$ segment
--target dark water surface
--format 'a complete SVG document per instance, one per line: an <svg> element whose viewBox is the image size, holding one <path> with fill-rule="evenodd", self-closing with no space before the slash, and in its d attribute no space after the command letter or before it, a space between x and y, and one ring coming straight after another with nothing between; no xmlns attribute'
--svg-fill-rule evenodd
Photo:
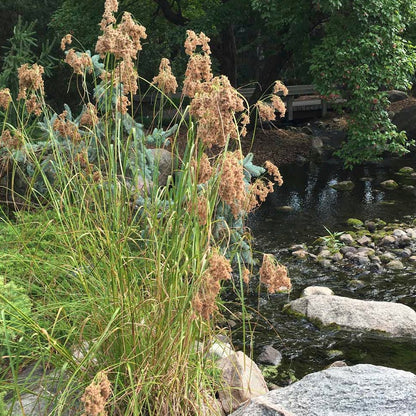
<svg viewBox="0 0 416 416"><path fill-rule="evenodd" d="M337 360L345 360L348 365L367 363L388 366L416 373L416 342L403 342L374 337L359 333L352 333L335 330L320 329L306 320L295 318L282 313L282 306L290 300L296 299L304 288L311 285L329 286L336 294L362 299L399 302L416 309L416 273L412 270L376 274L355 269L341 269L329 270L311 262L303 262L290 257L287 248L294 244L305 243L309 245L318 237L328 234L324 226L332 232L347 230L346 221L350 216L362 220L380 218L386 222L399 221L411 221L416 215L416 196L411 190L383 191L378 184L387 179L399 179L394 173L403 166L416 167L416 159L410 157L390 160L382 165L369 165L347 172L338 162L329 161L319 165L289 166L281 169L285 182L249 221L255 240L255 246L260 251L274 253L282 263L287 265L293 286L291 294L280 294L269 296L262 291L260 297L254 292L248 301L248 305L262 314L253 312L254 346L254 359L263 345L271 344L282 352L283 360L279 376L274 380L280 384L289 383L290 373L299 379L309 372L320 370ZM341 180L352 180L356 186L352 191L336 191L328 185ZM281 212L278 207L286 205L293 206L293 212ZM363 283L358 288L353 279L358 279Z"/></svg>

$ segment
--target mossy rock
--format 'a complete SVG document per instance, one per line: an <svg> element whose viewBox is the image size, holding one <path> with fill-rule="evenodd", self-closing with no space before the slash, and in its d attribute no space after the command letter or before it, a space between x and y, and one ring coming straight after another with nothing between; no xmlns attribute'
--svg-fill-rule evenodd
<svg viewBox="0 0 416 416"><path fill-rule="evenodd" d="M361 220L354 218L350 218L347 220L347 224L349 227L353 227L354 229L358 229L362 228L364 224Z"/></svg>
<svg viewBox="0 0 416 416"><path fill-rule="evenodd" d="M387 180L380 183L380 185L383 189L388 190L394 190L398 188L399 186L397 182L391 179L389 180Z"/></svg>
<svg viewBox="0 0 416 416"><path fill-rule="evenodd" d="M343 181L330 185L333 189L341 191L348 191L352 190L355 186L355 184L351 181Z"/></svg>
<svg viewBox="0 0 416 416"><path fill-rule="evenodd" d="M406 166L399 169L398 173L407 175L413 173L414 171L414 169L412 167Z"/></svg>

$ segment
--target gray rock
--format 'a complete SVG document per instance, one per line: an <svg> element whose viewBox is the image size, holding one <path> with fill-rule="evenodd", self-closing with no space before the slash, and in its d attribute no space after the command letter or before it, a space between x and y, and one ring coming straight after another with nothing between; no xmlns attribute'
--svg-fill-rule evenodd
<svg viewBox="0 0 416 416"><path fill-rule="evenodd" d="M313 296L302 297L289 303L285 308L292 312L304 316L310 320L318 323L324 326L335 325L344 329L371 332L375 332L380 335L384 335L388 337L407 338L416 338L416 312L408 306L397 303L361 300L338 296L311 295Z"/></svg>
<svg viewBox="0 0 416 416"><path fill-rule="evenodd" d="M159 174L158 178L159 186L166 186L168 177L168 176L173 174L173 160L172 153L167 150L159 148L149 149L147 150L152 153L156 164L159 168Z"/></svg>
<svg viewBox="0 0 416 416"><path fill-rule="evenodd" d="M407 93L403 91L397 90L392 90L388 92L388 99L391 103L401 101L407 99L408 97Z"/></svg>
<svg viewBox="0 0 416 416"><path fill-rule="evenodd" d="M407 228L405 231L408 237L413 240L416 239L416 229L412 228Z"/></svg>
<svg viewBox="0 0 416 416"><path fill-rule="evenodd" d="M392 234L393 236L398 238L407 237L407 235L405 231L401 229L394 229L393 233Z"/></svg>
<svg viewBox="0 0 416 416"><path fill-rule="evenodd" d="M366 265L372 262L370 260L364 253L355 253L357 254L353 254L350 258L354 263L361 265Z"/></svg>
<svg viewBox="0 0 416 416"><path fill-rule="evenodd" d="M400 270L404 269L404 267L403 263L399 260L393 260L388 263L387 263L385 267L390 270Z"/></svg>
<svg viewBox="0 0 416 416"><path fill-rule="evenodd" d="M330 250L323 248L325 249L323 249L319 252L318 256L325 258L327 258L333 255L332 254L330 251Z"/></svg>
<svg viewBox="0 0 416 416"><path fill-rule="evenodd" d="M396 238L394 236L390 235L386 235L380 240L379 245L391 245L395 244L396 240Z"/></svg>
<svg viewBox="0 0 416 416"><path fill-rule="evenodd" d="M342 234L339 238L340 242L341 242L345 244L349 245L355 242L354 241L353 237L348 233L344 233L346 234Z"/></svg>
<svg viewBox="0 0 416 416"><path fill-rule="evenodd" d="M255 398L230 415L233 416L416 416L416 375L409 372L390 368L365 364L353 366L332 367L325 370L307 375L303 379L284 388L271 391L267 395Z"/></svg>
<svg viewBox="0 0 416 416"><path fill-rule="evenodd" d="M302 296L321 295L325 295L329 296L334 295L334 293L330 288L322 286L308 286L303 290L302 295Z"/></svg>
<svg viewBox="0 0 416 416"><path fill-rule="evenodd" d="M299 250L292 252L292 256L293 256L299 259L306 259L308 255L308 252L306 250L302 249L300 250Z"/></svg>
<svg viewBox="0 0 416 416"><path fill-rule="evenodd" d="M413 263L416 263L416 255L414 255L408 258L410 259L407 259Z"/></svg>
<svg viewBox="0 0 416 416"><path fill-rule="evenodd" d="M380 255L380 259L382 262L383 263L389 263L391 261L396 259L396 257L393 253L389 252L386 252Z"/></svg>
<svg viewBox="0 0 416 416"><path fill-rule="evenodd" d="M261 372L257 365L247 356L240 351L218 361L218 366L222 373L222 384L225 388L219 391L219 398L223 408L227 414L233 411L244 402L254 397L263 395L268 392L268 388Z"/></svg>
<svg viewBox="0 0 416 416"><path fill-rule="evenodd" d="M367 245L372 242L372 239L370 237L366 236L363 236L357 240L357 243L364 246L365 245Z"/></svg>
<svg viewBox="0 0 416 416"><path fill-rule="evenodd" d="M331 185L330 186L335 189L341 191L348 191L352 190L355 186L353 182L348 180L346 181L341 181Z"/></svg>
<svg viewBox="0 0 416 416"><path fill-rule="evenodd" d="M343 260L343 255L339 252L337 252L331 257L332 261L337 262L339 262Z"/></svg>
<svg viewBox="0 0 416 416"><path fill-rule="evenodd" d="M268 345L263 347L262 351L258 357L258 362L265 364L270 364L275 366L279 366L281 364L282 358L282 354L276 349L272 346Z"/></svg>
<svg viewBox="0 0 416 416"><path fill-rule="evenodd" d="M410 249L406 248L400 250L398 250L397 253L398 256L404 258L408 258L412 255L412 251Z"/></svg>
<svg viewBox="0 0 416 416"><path fill-rule="evenodd" d="M345 247L341 247L340 252L345 256L348 254L346 253L354 254L358 252L358 249L354 247L350 246L343 246Z"/></svg>

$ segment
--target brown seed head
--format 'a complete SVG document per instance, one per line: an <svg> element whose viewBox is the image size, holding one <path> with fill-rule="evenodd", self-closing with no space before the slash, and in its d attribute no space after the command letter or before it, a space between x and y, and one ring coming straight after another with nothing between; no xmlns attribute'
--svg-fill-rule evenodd
<svg viewBox="0 0 416 416"><path fill-rule="evenodd" d="M283 182L283 179L278 168L271 162L270 161L266 161L265 163L265 167L268 172L270 176L272 176L275 181L277 182L278 186L282 186Z"/></svg>
<svg viewBox="0 0 416 416"><path fill-rule="evenodd" d="M93 70L93 66L91 58L87 53L77 53L74 49L70 49L66 55L65 62L73 68L75 74L82 75L87 71L91 74Z"/></svg>
<svg viewBox="0 0 416 416"><path fill-rule="evenodd" d="M81 400L84 404L85 414L84 412L83 416L106 416L107 412L105 408L108 399L112 393L111 386L106 374L103 372L99 372L96 378L96 381L92 381L90 385L86 388Z"/></svg>
<svg viewBox="0 0 416 416"><path fill-rule="evenodd" d="M13 136L10 131L7 129L5 129L0 137L0 147L3 147L10 150L14 150L19 149L22 145L22 139L21 135L17 134L17 130Z"/></svg>
<svg viewBox="0 0 416 416"><path fill-rule="evenodd" d="M244 207L247 196L246 195L246 191L244 179L244 175L242 161L242 156L240 152L227 152L223 161L219 187L218 192L221 200L229 205L234 216L236 218Z"/></svg>
<svg viewBox="0 0 416 416"><path fill-rule="evenodd" d="M258 111L261 120L266 121L272 121L276 119L275 113L275 109L270 105L264 102L259 100L255 105Z"/></svg>
<svg viewBox="0 0 416 416"><path fill-rule="evenodd" d="M30 96L30 98L26 100L25 105L26 103L26 109L29 114L35 114L36 116L40 116L42 112L42 107L36 95L32 93Z"/></svg>
<svg viewBox="0 0 416 416"><path fill-rule="evenodd" d="M61 40L61 50L65 51L64 50L66 49L66 45L72 43L72 35L70 34L66 34Z"/></svg>
<svg viewBox="0 0 416 416"><path fill-rule="evenodd" d="M212 255L209 261L209 266L203 276L204 280L198 293L192 301L192 305L195 311L199 313L203 319L208 320L217 309L216 300L221 288L220 280L227 280L231 278L232 269L229 260L217 252L215 251Z"/></svg>
<svg viewBox="0 0 416 416"><path fill-rule="evenodd" d="M33 64L30 68L28 64L24 64L18 69L19 89L18 99L25 99L27 95L27 90L35 91L39 91L42 95L44 92L44 83L42 77L43 72L44 74L44 69L41 65Z"/></svg>
<svg viewBox="0 0 416 416"><path fill-rule="evenodd" d="M88 127L92 127L98 124L99 118L98 119L97 109L92 103L88 103L85 110L82 114L80 120L80 125Z"/></svg>
<svg viewBox="0 0 416 416"><path fill-rule="evenodd" d="M12 99L9 88L5 88L0 90L0 107L4 109L6 111Z"/></svg>
<svg viewBox="0 0 416 416"><path fill-rule="evenodd" d="M260 281L265 284L268 288L268 292L272 293L289 290L291 289L291 283L290 279L287 274L287 269L282 265L280 265L272 254L264 254L263 258L263 262L259 272L260 277Z"/></svg>
<svg viewBox="0 0 416 416"><path fill-rule="evenodd" d="M75 143L81 142L82 138L79 132L76 124L66 119L68 114L66 110L59 115L55 120L53 124L53 130L57 131L61 136L65 138L69 138Z"/></svg>
<svg viewBox="0 0 416 416"><path fill-rule="evenodd" d="M276 94L281 91L285 97L288 93L288 90L286 86L280 81L278 81L280 80L276 81L273 89L273 93Z"/></svg>
<svg viewBox="0 0 416 416"><path fill-rule="evenodd" d="M172 73L169 60L166 58L162 58L159 68L159 74L153 78L153 82L162 92L166 94L175 93L178 86L176 79Z"/></svg>

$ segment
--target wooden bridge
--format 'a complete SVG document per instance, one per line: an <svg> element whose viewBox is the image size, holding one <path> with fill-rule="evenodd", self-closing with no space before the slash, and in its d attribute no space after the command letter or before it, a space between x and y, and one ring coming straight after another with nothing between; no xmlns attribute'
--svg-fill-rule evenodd
<svg viewBox="0 0 416 416"><path fill-rule="evenodd" d="M340 103L344 100L337 99L328 103L326 100L322 99L316 89L313 85L287 85L288 93L285 97L280 91L280 94L287 107L286 118L288 121L292 121L296 118L308 116L307 112L320 111L322 116L326 116L329 107L335 102ZM141 97L137 96L134 97L134 101L144 104L149 104L153 105L157 99L158 94L152 91ZM237 88L238 90L246 99L250 99L255 90L255 86ZM181 93L180 91L169 98L179 99L181 98Z"/></svg>
<svg viewBox="0 0 416 416"><path fill-rule="evenodd" d="M306 112L321 110L322 117L326 115L328 110L328 105L332 104L321 98L314 85L291 85L285 87L288 89L288 93L285 97L281 92L277 95L281 95L284 102L285 102L287 110L286 115L287 120L292 121L295 117L295 113L303 113L304 116ZM255 91L255 87L243 87L238 90L245 98L250 98ZM343 102L339 99L334 102Z"/></svg>

